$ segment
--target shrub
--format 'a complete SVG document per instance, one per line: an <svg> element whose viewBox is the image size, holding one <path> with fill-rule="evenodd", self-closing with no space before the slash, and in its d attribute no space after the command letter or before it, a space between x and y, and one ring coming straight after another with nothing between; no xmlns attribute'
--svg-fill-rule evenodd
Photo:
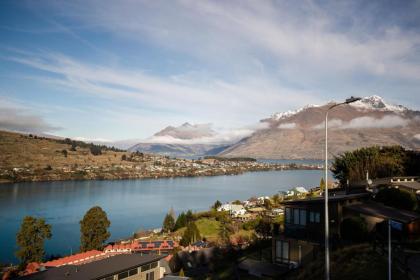
<svg viewBox="0 0 420 280"><path fill-rule="evenodd" d="M400 209L407 210L414 210L416 206L417 202L415 197L409 193L396 188L385 188L380 190L377 194L375 198L375 200L384 204L388 206L393 207Z"/></svg>
<svg viewBox="0 0 420 280"><path fill-rule="evenodd" d="M345 240L356 242L362 242L366 240L368 236L367 226L365 220L359 217L350 217L352 218L348 218L344 219L341 225L340 232L341 230L341 237Z"/></svg>
<svg viewBox="0 0 420 280"><path fill-rule="evenodd" d="M90 151L92 155L98 155L102 154L102 151L100 147L95 145L93 145L90 147Z"/></svg>

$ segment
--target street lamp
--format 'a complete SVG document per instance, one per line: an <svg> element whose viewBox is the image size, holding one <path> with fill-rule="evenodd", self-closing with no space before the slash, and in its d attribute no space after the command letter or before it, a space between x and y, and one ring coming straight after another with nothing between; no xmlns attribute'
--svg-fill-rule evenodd
<svg viewBox="0 0 420 280"><path fill-rule="evenodd" d="M325 185L324 195L325 199L325 279L328 280L330 279L330 269L329 246L329 222L328 199L328 115L329 111L336 107L345 104L349 104L361 100L361 98L354 97L352 96L341 103L337 103L329 107L326 112L325 117L325 179L324 177Z"/></svg>

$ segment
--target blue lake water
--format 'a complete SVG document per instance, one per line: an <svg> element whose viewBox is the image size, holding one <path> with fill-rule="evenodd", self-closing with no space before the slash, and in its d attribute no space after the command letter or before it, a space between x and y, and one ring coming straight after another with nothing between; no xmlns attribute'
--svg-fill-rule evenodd
<svg viewBox="0 0 420 280"><path fill-rule="evenodd" d="M57 254L66 255L78 251L80 234L79 222L87 210L93 206L99 205L106 211L111 222L111 241L132 235L136 231L140 229L160 228L164 216L172 206L177 213L190 209L194 211L207 210L217 199L223 202L239 199L244 200L252 196L272 195L281 190L286 190L296 186L313 187L318 185L323 171L294 170L286 171L253 172L234 176L196 177L161 179L133 180L99 181L36 182L32 183L2 184L0 190L0 262L7 263L16 261L14 254L16 247L15 237L23 217L29 215L45 218L52 226L53 238L46 243L47 254Z"/></svg>

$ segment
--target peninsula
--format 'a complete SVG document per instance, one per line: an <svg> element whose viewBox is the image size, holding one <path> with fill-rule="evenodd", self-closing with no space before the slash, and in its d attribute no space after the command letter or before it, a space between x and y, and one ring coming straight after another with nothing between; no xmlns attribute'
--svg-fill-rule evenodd
<svg viewBox="0 0 420 280"><path fill-rule="evenodd" d="M205 176L228 175L240 174L244 172L278 170L305 169L319 169L323 166L313 165L279 164L275 163L266 163L247 158L222 158L218 157L199 159L182 159L165 156L135 152L129 152L111 147L103 146L72 140L68 138L64 139L42 137L30 134L22 134L10 132L0 131L0 183L43 181L78 180L103 180L128 179Z"/></svg>

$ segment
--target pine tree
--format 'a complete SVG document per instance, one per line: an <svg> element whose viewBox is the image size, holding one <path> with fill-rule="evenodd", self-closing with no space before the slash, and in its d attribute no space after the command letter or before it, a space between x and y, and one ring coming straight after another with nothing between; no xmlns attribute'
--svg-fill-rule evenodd
<svg viewBox="0 0 420 280"><path fill-rule="evenodd" d="M216 210L223 204L218 200L217 200L212 207L212 209Z"/></svg>
<svg viewBox="0 0 420 280"><path fill-rule="evenodd" d="M110 221L108 220L106 212L101 209L103 208L96 206L88 210L80 222L81 228L81 247L80 249L82 252L97 249L95 250L100 250L105 242L110 236L108 229L110 225Z"/></svg>
<svg viewBox="0 0 420 280"><path fill-rule="evenodd" d="M22 267L31 262L41 262L45 254L44 247L44 243L45 239L51 239L52 235L51 230L51 225L47 224L44 219L40 218L35 218L30 216L26 216L23 220L19 231L17 234L17 245L19 246L19 250L16 252L16 256L20 259Z"/></svg>
<svg viewBox="0 0 420 280"><path fill-rule="evenodd" d="M165 217L163 223L162 230L165 232L170 232L174 230L175 226L175 222L173 217L169 212Z"/></svg>
<svg viewBox="0 0 420 280"><path fill-rule="evenodd" d="M321 178L319 188L320 186L320 190L322 193L325 189L325 183L324 178Z"/></svg>
<svg viewBox="0 0 420 280"><path fill-rule="evenodd" d="M174 231L175 231L181 228L186 226L187 224L186 217L184 212L183 212L181 213L180 213L177 219L175 224Z"/></svg>
<svg viewBox="0 0 420 280"><path fill-rule="evenodd" d="M183 246L187 246L200 240L201 238L200 232L199 231L195 223L193 222L189 222L191 223L188 223L187 227L184 233L180 242L181 245Z"/></svg>

